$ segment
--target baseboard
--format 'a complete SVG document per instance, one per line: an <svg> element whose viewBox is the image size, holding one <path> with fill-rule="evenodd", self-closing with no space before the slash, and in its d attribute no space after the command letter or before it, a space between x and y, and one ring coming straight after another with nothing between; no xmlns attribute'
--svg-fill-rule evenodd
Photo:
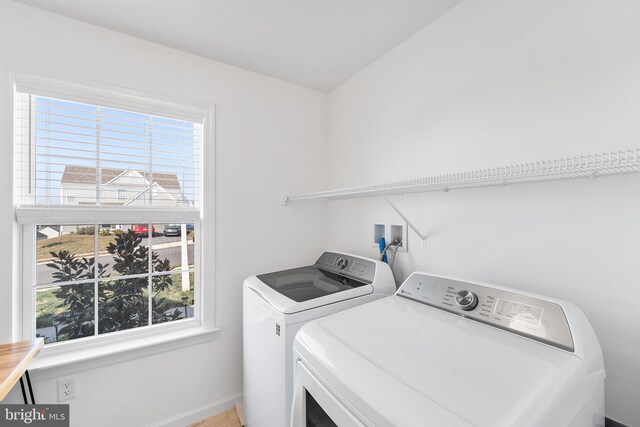
<svg viewBox="0 0 640 427"><path fill-rule="evenodd" d="M195 408L194 409L160 421L150 424L149 427L184 427L227 410L234 408L235 404L242 402L242 393L238 393L238 394L230 396L212 403Z"/></svg>
<svg viewBox="0 0 640 427"><path fill-rule="evenodd" d="M605 427L629 427L625 425L609 418L605 418Z"/></svg>

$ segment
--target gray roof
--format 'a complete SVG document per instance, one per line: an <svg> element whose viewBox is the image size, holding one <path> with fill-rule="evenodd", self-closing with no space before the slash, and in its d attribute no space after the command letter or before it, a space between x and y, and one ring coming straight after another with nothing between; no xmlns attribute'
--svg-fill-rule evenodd
<svg viewBox="0 0 640 427"><path fill-rule="evenodd" d="M72 183L95 184L97 175L97 169L92 167L74 166L65 166L61 182L64 183ZM153 181L157 183L165 189L180 189L180 185L176 173L161 173L153 172ZM128 170L129 169L101 168L101 184L105 184ZM147 179L151 181L151 173L144 171L137 171Z"/></svg>

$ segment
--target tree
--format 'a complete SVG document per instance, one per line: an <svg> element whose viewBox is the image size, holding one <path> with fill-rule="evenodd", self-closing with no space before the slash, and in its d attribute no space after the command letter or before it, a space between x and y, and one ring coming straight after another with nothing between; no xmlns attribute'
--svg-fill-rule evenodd
<svg viewBox="0 0 640 427"><path fill-rule="evenodd" d="M59 316L58 320L62 326L58 329L57 336L72 339L94 334L94 291L92 283L79 283L61 287L52 293L69 307L69 311ZM55 282L66 282L76 280L93 279L95 274L94 265L94 258L78 258L65 249L57 253L50 252L54 259L46 265L56 271L52 274ZM98 264L98 277L103 277L106 265Z"/></svg>
<svg viewBox="0 0 640 427"><path fill-rule="evenodd" d="M97 278L113 277L113 279L98 282L98 326L100 334L128 329L148 325L149 321L149 248L141 245L142 239L132 229L115 236L115 241L110 243L106 251L113 256L114 266L108 271L109 264L97 263ZM95 326L94 293L93 283L64 285L52 293L69 307L69 311L61 315L60 329L58 331L59 340L76 338L93 335ZM50 253L54 259L46 265L55 270L53 274L54 282L66 282L76 280L94 279L96 273L94 258L79 258L65 250ZM152 287L151 306L152 323L156 324L179 319L184 315L177 309L171 311L167 300L159 295L173 284L171 275L151 276ZM152 272L166 272L171 270L170 260L160 258L155 251L151 255L151 264Z"/></svg>

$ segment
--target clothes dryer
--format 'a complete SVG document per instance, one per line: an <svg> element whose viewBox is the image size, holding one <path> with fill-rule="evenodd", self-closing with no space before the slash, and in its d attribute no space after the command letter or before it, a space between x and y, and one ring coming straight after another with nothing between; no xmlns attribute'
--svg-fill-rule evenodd
<svg viewBox="0 0 640 427"><path fill-rule="evenodd" d="M352 427L356 426L403 427L434 426L521 427L566 426L575 427L604 426L604 368L601 347L591 326L582 312L573 304L507 288L415 272L404 282L395 295L308 323L299 331L294 344L295 381L292 427L329 426Z"/></svg>

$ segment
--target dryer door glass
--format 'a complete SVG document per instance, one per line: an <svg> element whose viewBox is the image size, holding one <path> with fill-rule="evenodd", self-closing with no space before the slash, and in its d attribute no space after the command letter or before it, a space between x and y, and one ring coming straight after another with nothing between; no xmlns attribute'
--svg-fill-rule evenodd
<svg viewBox="0 0 640 427"><path fill-rule="evenodd" d="M306 427L337 427L336 423L335 423L323 409L308 391L305 391L306 395Z"/></svg>
<svg viewBox="0 0 640 427"><path fill-rule="evenodd" d="M297 302L302 302L338 292L344 291L366 285L367 283L326 271L313 266L307 266L294 269L260 275L256 277L276 291Z"/></svg>

